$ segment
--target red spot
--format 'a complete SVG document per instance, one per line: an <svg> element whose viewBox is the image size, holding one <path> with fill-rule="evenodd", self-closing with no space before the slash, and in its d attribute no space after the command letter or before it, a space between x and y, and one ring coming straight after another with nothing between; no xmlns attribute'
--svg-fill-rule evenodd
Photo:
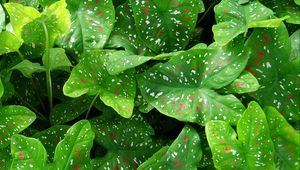
<svg viewBox="0 0 300 170"><path fill-rule="evenodd" d="M114 168L114 170L119 170L119 166L117 165L115 165Z"/></svg>
<svg viewBox="0 0 300 170"><path fill-rule="evenodd" d="M119 88L115 88L113 89L114 93L114 94L118 95L119 94L118 89Z"/></svg>
<svg viewBox="0 0 300 170"><path fill-rule="evenodd" d="M112 132L110 134L111 138L115 138L116 137L116 133Z"/></svg>
<svg viewBox="0 0 300 170"><path fill-rule="evenodd" d="M181 160L177 160L171 165L174 167L178 167L178 166L182 168L184 168L184 162Z"/></svg>
<svg viewBox="0 0 300 170"><path fill-rule="evenodd" d="M90 10L91 8L91 6L87 6L86 9L86 10Z"/></svg>
<svg viewBox="0 0 300 170"><path fill-rule="evenodd" d="M65 36L64 39L65 41L69 41L71 39L67 36Z"/></svg>
<svg viewBox="0 0 300 170"><path fill-rule="evenodd" d="M165 100L161 100L160 103L160 104L164 104L165 102Z"/></svg>
<svg viewBox="0 0 300 170"><path fill-rule="evenodd" d="M181 109L177 109L176 112L179 113L181 112Z"/></svg>
<svg viewBox="0 0 300 170"><path fill-rule="evenodd" d="M193 95L189 97L191 98L189 99L194 100L195 97Z"/></svg>
<svg viewBox="0 0 300 170"><path fill-rule="evenodd" d="M23 160L24 158L23 152L21 150L18 154L19 158L19 160Z"/></svg>
<svg viewBox="0 0 300 170"><path fill-rule="evenodd" d="M182 11L187 12L189 11L189 8L186 8Z"/></svg>
<svg viewBox="0 0 300 170"><path fill-rule="evenodd" d="M197 104L196 108L196 112L200 112L200 108Z"/></svg>
<svg viewBox="0 0 300 170"><path fill-rule="evenodd" d="M75 159L80 160L81 160L81 156L80 158L79 156Z"/></svg>
<svg viewBox="0 0 300 170"><path fill-rule="evenodd" d="M99 0L95 0L95 3L98 4L99 2Z"/></svg>
<svg viewBox="0 0 300 170"><path fill-rule="evenodd" d="M177 1L174 2L175 6L179 6L181 4Z"/></svg>
<svg viewBox="0 0 300 170"><path fill-rule="evenodd" d="M166 34L162 31L159 31L158 34L159 35L163 35Z"/></svg>
<svg viewBox="0 0 300 170"><path fill-rule="evenodd" d="M83 78L80 78L80 80L84 85L86 82L87 81Z"/></svg>
<svg viewBox="0 0 300 170"><path fill-rule="evenodd" d="M287 97L290 99L294 99L294 96L291 95Z"/></svg>
<svg viewBox="0 0 300 170"><path fill-rule="evenodd" d="M223 11L225 14L229 12L229 10L228 9L224 9L224 11Z"/></svg>
<svg viewBox="0 0 300 170"><path fill-rule="evenodd" d="M100 15L104 12L102 10L101 10L96 13Z"/></svg>
<svg viewBox="0 0 300 170"><path fill-rule="evenodd" d="M221 139L220 142L226 144L227 142L223 139Z"/></svg>
<svg viewBox="0 0 300 170"><path fill-rule="evenodd" d="M145 16L149 16L149 8L143 8L143 11Z"/></svg>
<svg viewBox="0 0 300 170"><path fill-rule="evenodd" d="M263 38L263 42L264 44L268 44L269 40L269 37L264 35L262 38Z"/></svg>
<svg viewBox="0 0 300 170"><path fill-rule="evenodd" d="M259 44L256 43L255 46L257 49L259 46Z"/></svg>
<svg viewBox="0 0 300 170"><path fill-rule="evenodd" d="M176 104L176 101L172 101L172 104Z"/></svg>
<svg viewBox="0 0 300 170"><path fill-rule="evenodd" d="M99 27L98 25L98 30L101 31L105 28L101 25Z"/></svg>
<svg viewBox="0 0 300 170"><path fill-rule="evenodd" d="M238 82L238 83L235 84L236 87L239 87L244 88L246 86L243 84Z"/></svg>
<svg viewBox="0 0 300 170"><path fill-rule="evenodd" d="M80 165L78 165L73 169L76 170L80 170Z"/></svg>
<svg viewBox="0 0 300 170"><path fill-rule="evenodd" d="M94 84L97 79L95 76L92 80L89 81L93 84Z"/></svg>
<svg viewBox="0 0 300 170"><path fill-rule="evenodd" d="M182 142L186 142L187 140L187 136L183 136L182 141Z"/></svg>
<svg viewBox="0 0 300 170"><path fill-rule="evenodd" d="M189 21L189 17L184 16L186 17L182 18L186 21Z"/></svg>
<svg viewBox="0 0 300 170"><path fill-rule="evenodd" d="M225 148L225 153L228 153L233 149L229 146Z"/></svg>
<svg viewBox="0 0 300 170"><path fill-rule="evenodd" d="M202 106L204 108L209 108L209 105L207 104L202 103L201 107Z"/></svg>
<svg viewBox="0 0 300 170"><path fill-rule="evenodd" d="M91 25L94 21L90 19L89 21L88 19L88 21Z"/></svg>
<svg viewBox="0 0 300 170"><path fill-rule="evenodd" d="M253 70L252 70L250 66L248 66L247 65L246 70L251 73L255 76L257 75L257 72Z"/></svg>
<svg viewBox="0 0 300 170"><path fill-rule="evenodd" d="M262 56L263 57L267 55L263 52L262 51L258 51L257 54L257 59L254 61L253 62L254 65L260 64Z"/></svg>
<svg viewBox="0 0 300 170"><path fill-rule="evenodd" d="M128 163L128 160L124 159L121 161L124 163Z"/></svg>
<svg viewBox="0 0 300 170"><path fill-rule="evenodd" d="M176 71L179 72L181 71L181 69L180 65L176 65Z"/></svg>
<svg viewBox="0 0 300 170"><path fill-rule="evenodd" d="M183 104L181 101L179 105L181 109L184 105L184 103Z"/></svg>
<svg viewBox="0 0 300 170"><path fill-rule="evenodd" d="M150 4L149 0L146 0L146 4L149 5Z"/></svg>
<svg viewBox="0 0 300 170"><path fill-rule="evenodd" d="M74 150L75 155L76 154L80 152L80 150Z"/></svg>
<svg viewBox="0 0 300 170"><path fill-rule="evenodd" d="M201 77L205 77L206 75L205 74L201 74Z"/></svg>
<svg viewBox="0 0 300 170"><path fill-rule="evenodd" d="M285 115L285 112L283 111L279 113L281 113L281 115Z"/></svg>

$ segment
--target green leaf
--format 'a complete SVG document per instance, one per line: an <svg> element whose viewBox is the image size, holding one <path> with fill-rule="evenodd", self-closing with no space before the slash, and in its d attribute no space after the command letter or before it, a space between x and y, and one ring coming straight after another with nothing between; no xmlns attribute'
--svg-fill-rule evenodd
<svg viewBox="0 0 300 170"><path fill-rule="evenodd" d="M1 78L0 79L0 100L3 95L4 93L4 86L3 86Z"/></svg>
<svg viewBox="0 0 300 170"><path fill-rule="evenodd" d="M290 60L293 60L297 58L300 58L300 29L297 30L297 31L293 33L290 37L291 43L292 52L291 53Z"/></svg>
<svg viewBox="0 0 300 170"><path fill-rule="evenodd" d="M37 169L42 169L46 166L47 158L47 154L46 150L40 141L36 139L23 136L24 135L17 135L17 134L11 137L11 153L13 156L13 162L12 160L11 170L15 170L20 169L24 170Z"/></svg>
<svg viewBox="0 0 300 170"><path fill-rule="evenodd" d="M18 51L18 50L22 44L22 43L16 36L11 33L7 31L2 31L4 32L0 32L0 55L6 54L7 53L14 52Z"/></svg>
<svg viewBox="0 0 300 170"><path fill-rule="evenodd" d="M300 0L294 0L294 2L298 5L300 5Z"/></svg>
<svg viewBox="0 0 300 170"><path fill-rule="evenodd" d="M49 6L54 3L60 0L38 0L39 4L45 8L45 7Z"/></svg>
<svg viewBox="0 0 300 170"><path fill-rule="evenodd" d="M299 147L300 143L299 142L300 136L299 134L285 119L274 107L265 107L264 109L269 125L269 127L271 131L271 137L274 144L275 149L277 157L276 162L276 169L284 170L287 169L292 170L296 170L300 168L299 159L300 161Z"/></svg>
<svg viewBox="0 0 300 170"><path fill-rule="evenodd" d="M148 0L146 2L141 0L130 0L129 2L131 3L135 21L135 24L138 34L145 43L154 51L158 53L176 51L184 49L187 44L196 24L197 20L198 13L203 12L204 10L204 6L201 0L186 0L176 1L174 0L170 1Z"/></svg>
<svg viewBox="0 0 300 170"><path fill-rule="evenodd" d="M142 64L152 59L152 57L148 57L139 55L135 55L129 52L125 51L117 51L113 53L111 54L113 55L108 56L108 58L106 62L106 68L109 74L114 75L118 74L122 72L131 68L133 68Z"/></svg>
<svg viewBox="0 0 300 170"><path fill-rule="evenodd" d="M256 28L247 41L246 44L251 50L249 62L246 70L252 73L257 79L260 85L260 89L251 95L257 99L262 106L275 106L285 117L289 121L300 121L299 108L300 99L299 78L300 66L289 60L291 52L291 42L289 38L288 32L283 23L280 27L268 29Z"/></svg>
<svg viewBox="0 0 300 170"><path fill-rule="evenodd" d="M162 113L168 116L173 117L181 121L195 122L199 124L203 125L208 121L212 119L224 119L235 125L245 107L240 102L240 101L232 95L222 96L212 90L222 88L230 83L238 77L246 65L248 58L248 52L241 46L238 43L233 46L217 49L199 49L183 52L171 58L171 60L163 64L159 63L144 73L138 75L138 79L139 87L143 96L147 101L150 104Z"/></svg>
<svg viewBox="0 0 300 170"><path fill-rule="evenodd" d="M62 102L62 103L55 105L55 106L50 114L50 120L51 124L63 124L72 120L78 117L86 111L88 110L91 100L90 100L85 96L80 96L82 97L74 98L70 99Z"/></svg>
<svg viewBox="0 0 300 170"><path fill-rule="evenodd" d="M157 152L150 158L140 166L139 165L138 170L165 169L185 170L186 169L193 170L197 170L197 164L201 161L202 153L199 136L196 130L189 126L185 126L179 135L176 139L171 145L170 147L165 147L161 149Z"/></svg>
<svg viewBox="0 0 300 170"><path fill-rule="evenodd" d="M19 70L24 76L28 78L32 78L32 74L34 73L41 72L45 71L45 68L38 63L32 63L31 61L27 60L23 60L23 61L11 68L14 70Z"/></svg>
<svg viewBox="0 0 300 170"><path fill-rule="evenodd" d="M236 37L242 33L247 32L248 28L256 26L262 27L261 26L275 27L278 26L278 20L269 20L273 16L273 12L269 9L264 6L258 1L252 1L247 4L243 5L239 4L238 0L222 0L219 4L215 6L215 9L217 24L212 27L214 34L214 38L217 43L221 45L225 45ZM269 24L261 25L266 22Z"/></svg>
<svg viewBox="0 0 300 170"><path fill-rule="evenodd" d="M10 166L12 161L10 153L10 149L11 148L7 147L3 149L0 149L0 169L5 169L3 170L10 169Z"/></svg>
<svg viewBox="0 0 300 170"><path fill-rule="evenodd" d="M215 120L208 122L205 129L208 141L213 154L214 166L218 169L258 169L256 168L265 169L275 169L274 156L275 155L274 148L271 138L267 120L263 111L257 103L251 102L241 118L238 122L237 127L237 134L236 133L229 123L223 121ZM238 133L238 141L237 139L237 135Z"/></svg>
<svg viewBox="0 0 300 170"><path fill-rule="evenodd" d="M64 139L58 143L58 144L55 150L54 160L56 169L91 169L90 158L90 151L92 147L94 138L95 136L94 132L92 131L90 123L86 120L81 120L75 124L70 128L66 134Z"/></svg>
<svg viewBox="0 0 300 170"><path fill-rule="evenodd" d="M22 40L21 36L21 32L24 26L35 19L41 16L41 15L35 8L31 7L27 7L17 3L5 3L4 6L10 16L10 21L13 28L13 30L15 34L18 39Z"/></svg>
<svg viewBox="0 0 300 170"><path fill-rule="evenodd" d="M49 69L53 71L54 70L68 70L71 65L72 67L72 65L69 60L66 54L65 55L65 50L61 48L51 48L49 51L49 60L46 59L46 52L43 56L43 63L44 65L49 67Z"/></svg>
<svg viewBox="0 0 300 170"><path fill-rule="evenodd" d="M272 28L272 27L275 28L279 27L283 20L287 20L285 19L289 18L289 16L285 16L281 18L269 19L267 20L255 21L248 24L248 28L262 27L267 28L267 27Z"/></svg>
<svg viewBox="0 0 300 170"><path fill-rule="evenodd" d="M11 136L20 132L27 128L29 125L33 123L36 118L36 115L28 109L22 106L16 106L13 105L9 106L1 106L0 109L0 148L4 148L9 145Z"/></svg>
<svg viewBox="0 0 300 170"><path fill-rule="evenodd" d="M89 1L81 0L79 1L67 0L67 7L70 12L71 16L72 25L70 26L73 28L69 34L59 39L58 44L62 47L67 51L77 55L87 50L98 49L103 48L104 44L108 39L111 32L113 28L115 20L115 14L114 7L111 0L99 1L100 0L93 1Z"/></svg>
<svg viewBox="0 0 300 170"><path fill-rule="evenodd" d="M258 90L260 86L256 78L250 73L246 71L245 70L242 74L229 85L225 87L231 93L243 94L244 93L254 92Z"/></svg>
<svg viewBox="0 0 300 170"><path fill-rule="evenodd" d="M35 138L39 140L43 145L47 151L49 161L52 162L53 160L55 149L57 145L64 137L67 131L70 127L66 125L56 125L40 132L35 133L33 136L33 138Z"/></svg>
<svg viewBox="0 0 300 170"><path fill-rule="evenodd" d="M30 6L36 8L37 10L39 5L38 0L9 0L9 2L12 2L21 4L25 6Z"/></svg>
<svg viewBox="0 0 300 170"><path fill-rule="evenodd" d="M109 51L92 51L81 56L82 58L81 62L73 69L71 75L65 84L63 88L64 94L70 97L78 97L84 94L93 95L99 95L101 100L107 105L113 108L122 116L129 118L132 114L133 109L134 105L134 101L136 88L136 84L133 70L128 70L127 72L117 75L110 75L105 69L104 60L112 53Z"/></svg>
<svg viewBox="0 0 300 170"><path fill-rule="evenodd" d="M2 7L2 4L0 4L0 30L1 32L3 28L4 30L5 26L5 13Z"/></svg>
<svg viewBox="0 0 300 170"><path fill-rule="evenodd" d="M95 141L103 147L108 151L106 155L101 158L97 158L93 160L94 168L99 170L106 169L135 169L143 162L154 153L162 146L160 141L152 138L152 135L154 135L154 131L152 128L140 114L135 113L130 119L126 119L119 116L111 113L106 113L103 115L95 118L91 120L92 128L96 135Z"/></svg>

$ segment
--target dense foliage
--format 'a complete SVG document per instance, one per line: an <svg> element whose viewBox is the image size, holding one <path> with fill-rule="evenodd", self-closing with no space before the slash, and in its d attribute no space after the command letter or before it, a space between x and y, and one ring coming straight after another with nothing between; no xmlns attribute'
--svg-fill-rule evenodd
<svg viewBox="0 0 300 170"><path fill-rule="evenodd" d="M299 146L300 100L300 0L105 0L2 0L0 4L0 169L34 169L81 170L90 169L109 170L136 169L140 170L175 169L181 170L212 169L269 169L296 170L300 168Z"/></svg>

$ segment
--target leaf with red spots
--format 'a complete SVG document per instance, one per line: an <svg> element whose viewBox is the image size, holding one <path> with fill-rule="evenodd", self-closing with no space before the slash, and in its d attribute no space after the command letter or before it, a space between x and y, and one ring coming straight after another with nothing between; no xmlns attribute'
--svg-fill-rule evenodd
<svg viewBox="0 0 300 170"><path fill-rule="evenodd" d="M300 167L300 162L299 164L300 157L299 150L300 146L300 142L299 141L300 137L299 132L296 131L285 119L275 108L271 107L265 107L264 110L268 121L271 134L272 141L273 141L276 153L277 158L276 161L276 169L286 170L284 169L293 170L298 170Z"/></svg>
<svg viewBox="0 0 300 170"><path fill-rule="evenodd" d="M10 144L10 140L11 136L20 132L27 128L29 125L33 123L36 118L36 116L33 112L26 108L22 106L18 106L12 105L10 106L0 106L0 148L4 148Z"/></svg>
<svg viewBox="0 0 300 170"><path fill-rule="evenodd" d="M115 20L115 12L114 7L111 0L103 0L99 1L91 0L81 0L77 1L71 0L67 0L67 8L70 12L71 16L71 32L58 40L58 44L69 52L76 55L76 56L87 50L99 49L102 48L108 39L111 32L113 28Z"/></svg>
<svg viewBox="0 0 300 170"><path fill-rule="evenodd" d="M186 170L197 170L197 166L201 159L202 155L201 145L200 142L200 138L196 130L189 126L185 126L182 131L172 144L168 148L168 146L164 147L157 152L150 158L141 165L138 169L139 170L163 169Z"/></svg>
<svg viewBox="0 0 300 170"><path fill-rule="evenodd" d="M108 151L106 155L101 158L97 158L93 160L94 169L135 169L144 161L154 153L162 147L162 142L159 140L151 138L154 134L154 131L150 125L146 121L141 114L136 113L129 119L123 118L116 114L112 113L106 113L103 115L95 118L91 120L92 128L96 134L95 141L103 147Z"/></svg>
<svg viewBox="0 0 300 170"><path fill-rule="evenodd" d="M240 34L246 32L252 26L258 27L256 26L263 27L278 27L281 22L276 22L266 21L264 20L269 20L273 16L273 12L269 9L261 4L260 2L256 1L251 1L243 6L237 2L240 0L222 0L219 4L215 6L215 10L217 23L218 24L213 26L214 38L217 43L221 45L225 45L236 37ZM268 23L268 24L261 23L257 25L257 21L264 21Z"/></svg>
<svg viewBox="0 0 300 170"><path fill-rule="evenodd" d="M230 92L228 93L235 93L240 94L254 92L258 90L260 86L257 80L250 72L244 71L242 74L229 85L224 88Z"/></svg>
<svg viewBox="0 0 300 170"><path fill-rule="evenodd" d="M215 92L214 89L219 89L229 84L238 77L245 67L248 60L248 51L244 49L243 44L235 42L235 43L224 48L210 47L210 49L196 49L180 53L174 56L168 62L158 64L138 76L138 81L139 87L143 96L148 102L162 113L168 116L173 117L181 121L195 122L204 126L208 120L217 119L226 120L232 124L236 124L236 123L244 109L243 105L235 96L231 95L222 96Z"/></svg>
<svg viewBox="0 0 300 170"><path fill-rule="evenodd" d="M73 169L77 168L77 170L79 166L85 169L92 169L91 167L90 160L91 162L90 155L90 151L92 147L94 138L95 136L94 132L92 131L90 123L86 120L81 120L73 125L67 132L64 139L58 143L57 148L56 146L54 157L55 169Z"/></svg>
<svg viewBox="0 0 300 170"><path fill-rule="evenodd" d="M252 73L257 79L260 85L260 89L251 95L259 101L261 105L266 106L270 105L275 107L284 114L285 118L290 121L299 121L300 119L299 109L300 99L300 90L299 86L300 82L300 75L299 58L290 61L291 47L291 42L289 38L288 32L283 23L280 27L267 29L256 28L245 44L250 48L251 52L249 62L246 70Z"/></svg>
<svg viewBox="0 0 300 170"><path fill-rule="evenodd" d="M134 101L136 88L136 84L134 74L134 70L129 70L121 74L115 75L110 75L105 68L105 61L108 56L112 54L111 51L91 51L82 55L82 59L80 63L73 69L71 75L65 84L63 90L64 94L70 97L78 97L84 94L93 95L99 95L101 100L107 105L113 108L122 116L128 118L132 115L134 105Z"/></svg>
<svg viewBox="0 0 300 170"><path fill-rule="evenodd" d="M226 121L215 120L208 122L205 129L209 145L212 151L213 156L214 166L218 169L263 169L275 169L275 158L274 160L275 153L273 144L271 139L270 132L267 120L265 115L263 111L260 107L256 102L251 102L241 118L238 122L237 127L237 134L236 133L229 123L225 122ZM238 141L237 139L237 135L238 133Z"/></svg>
<svg viewBox="0 0 300 170"><path fill-rule="evenodd" d="M50 127L50 128L34 134L33 137L34 138L38 139L43 145L47 151L49 161L51 162L53 161L54 153L55 149L57 145L64 137L67 131L70 127L66 125L57 125Z"/></svg>
<svg viewBox="0 0 300 170"><path fill-rule="evenodd" d="M42 144L39 140L33 138L25 137L26 136L15 134L17 135L12 136L11 141L11 153L13 157L12 166L11 164L11 169L22 169L26 170L33 169L42 169L46 167L47 160L47 154L46 150Z"/></svg>
<svg viewBox="0 0 300 170"><path fill-rule="evenodd" d="M155 0L130 0L134 16L135 24L138 34L147 45L151 49L155 52L159 53L176 51L183 50L186 46L196 25L197 17L199 13L204 11L204 6L202 0L171 0L167 1Z"/></svg>

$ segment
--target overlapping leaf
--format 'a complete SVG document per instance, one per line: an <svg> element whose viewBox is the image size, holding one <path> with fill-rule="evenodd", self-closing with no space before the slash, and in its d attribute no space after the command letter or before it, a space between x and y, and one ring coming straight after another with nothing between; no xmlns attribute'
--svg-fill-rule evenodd
<svg viewBox="0 0 300 170"><path fill-rule="evenodd" d="M231 93L243 94L244 93L254 92L258 90L260 86L257 80L250 72L244 71L242 74L229 85L225 87L227 91L228 90Z"/></svg>
<svg viewBox="0 0 300 170"><path fill-rule="evenodd" d="M246 69L256 77L261 86L257 92L252 94L263 106L269 105L274 106L290 121L296 121L300 120L299 109L300 97L299 80L300 68L297 62L297 60L289 61L291 50L291 43L288 34L288 32L284 25L279 26L281 27L268 29L256 28L245 44L251 49L251 53L248 65Z"/></svg>
<svg viewBox="0 0 300 170"><path fill-rule="evenodd" d="M185 169L193 170L197 170L197 166L201 159L202 153L199 136L196 130L189 126L185 126L182 131L173 143L169 146L164 147L157 152L140 166L139 165L138 170L164 169L187 170Z"/></svg>
<svg viewBox="0 0 300 170"><path fill-rule="evenodd" d="M35 120L36 116L35 114L28 109L22 106L16 106L13 105L9 106L1 106L0 109L0 148L4 148L9 145L11 136L18 133L22 131L30 125Z"/></svg>
<svg viewBox="0 0 300 170"><path fill-rule="evenodd" d="M274 155L275 153L273 144L271 139L270 134L268 123L265 115L263 111L257 103L251 102L248 107L248 109L244 112L243 116L239 121L237 125L237 134L236 133L229 123L225 122L226 121L215 120L208 122L205 129L208 141L213 154L214 166L218 169L255 169L259 168L266 169L275 169L275 164ZM238 133L238 141L237 139L237 135Z"/></svg>
<svg viewBox="0 0 300 170"><path fill-rule="evenodd" d="M104 61L107 56L111 55L111 51L93 51L84 54L80 63L73 69L70 77L63 87L63 91L65 95L72 97L76 97L80 96L84 94L93 95L99 95L101 100L107 105L113 108L121 115L128 118L132 115L134 105L134 101L136 88L136 84L133 70L129 70L122 74L111 76L113 75L109 75L105 68Z"/></svg>
<svg viewBox="0 0 300 170"><path fill-rule="evenodd" d="M158 53L165 52L169 52L176 51L184 49L187 44L196 24L198 12L199 13L204 11L204 6L201 0L183 0L177 1L173 0L169 1L149 0L144 1L142 0L130 0L133 11L135 22L136 29L138 34L147 45L152 50Z"/></svg>
<svg viewBox="0 0 300 170"><path fill-rule="evenodd" d="M244 108L244 107L240 101L232 95L222 96L212 90L214 89L218 89L227 85L238 77L246 65L248 58L248 52L244 49L243 45L236 45L218 49L197 49L181 53L171 58L171 60L164 64L158 64L144 73L139 75L138 78L139 86L143 96L148 102L162 113L168 116L173 117L179 120L184 121L196 122L203 125L208 121L212 119L222 119L226 120L232 124L236 124Z"/></svg>

